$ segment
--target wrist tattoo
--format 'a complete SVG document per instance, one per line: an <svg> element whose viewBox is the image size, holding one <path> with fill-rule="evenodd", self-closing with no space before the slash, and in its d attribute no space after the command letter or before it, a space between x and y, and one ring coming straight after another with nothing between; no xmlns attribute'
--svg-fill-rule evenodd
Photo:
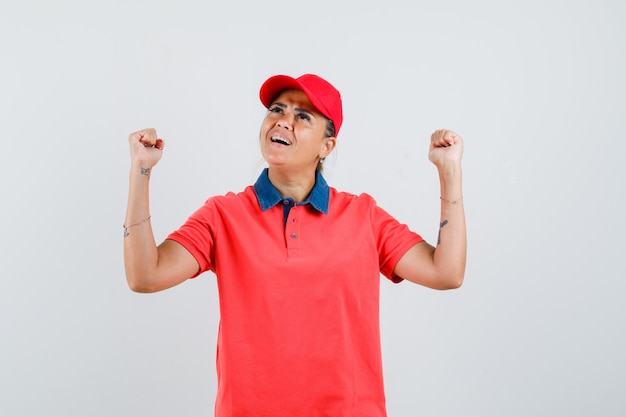
<svg viewBox="0 0 626 417"><path fill-rule="evenodd" d="M440 244L441 240L441 229L448 224L448 220L446 218L444 221L440 223L440 227L438 235L437 244Z"/></svg>
<svg viewBox="0 0 626 417"><path fill-rule="evenodd" d="M141 175L146 175L146 176L150 174L151 170L150 168L145 168L141 167L140 170Z"/></svg>

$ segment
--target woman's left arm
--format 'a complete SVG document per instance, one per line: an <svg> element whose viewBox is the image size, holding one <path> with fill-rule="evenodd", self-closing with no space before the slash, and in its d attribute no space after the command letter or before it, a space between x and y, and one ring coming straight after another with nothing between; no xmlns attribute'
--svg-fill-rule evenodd
<svg viewBox="0 0 626 417"><path fill-rule="evenodd" d="M464 209L462 195L462 175L461 162L463 151L463 139L456 133L450 130L441 129L434 132L431 136L429 159L438 168L441 192L441 212L438 241L435 247L425 242L418 243L410 249L400 260L393 271L396 275L407 280L436 289L451 289L460 287L463 281L465 271L467 242Z"/></svg>

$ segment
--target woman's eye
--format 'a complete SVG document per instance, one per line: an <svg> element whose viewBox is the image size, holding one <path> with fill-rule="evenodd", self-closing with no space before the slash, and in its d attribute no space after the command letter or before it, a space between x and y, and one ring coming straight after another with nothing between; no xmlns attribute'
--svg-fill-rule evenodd
<svg viewBox="0 0 626 417"><path fill-rule="evenodd" d="M269 112L276 113L281 113L283 112L281 107L277 106L276 106L269 108Z"/></svg>
<svg viewBox="0 0 626 417"><path fill-rule="evenodd" d="M311 119L309 115L304 113L299 113L298 116L301 119L306 121L310 121Z"/></svg>

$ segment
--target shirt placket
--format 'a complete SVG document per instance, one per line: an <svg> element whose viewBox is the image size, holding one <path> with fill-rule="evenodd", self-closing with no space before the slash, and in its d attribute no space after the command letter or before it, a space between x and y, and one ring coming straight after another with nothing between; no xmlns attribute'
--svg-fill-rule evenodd
<svg viewBox="0 0 626 417"><path fill-rule="evenodd" d="M302 215L304 208L303 206L294 206L290 210L285 227L285 238L288 258L299 258L303 256L302 249L301 222Z"/></svg>

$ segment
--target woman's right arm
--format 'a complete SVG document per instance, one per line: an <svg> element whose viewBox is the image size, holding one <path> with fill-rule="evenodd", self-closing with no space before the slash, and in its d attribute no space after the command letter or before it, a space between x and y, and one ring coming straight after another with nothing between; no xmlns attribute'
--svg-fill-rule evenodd
<svg viewBox="0 0 626 417"><path fill-rule="evenodd" d="M180 244L171 240L166 240L157 247L151 226L149 204L149 183L151 172L162 156L164 141L158 138L155 129L145 129L129 135L129 141L131 157L131 164L128 203L124 229L124 257L126 277L130 289L137 292L154 292L163 290L179 284L198 272L199 266L194 257Z"/></svg>

